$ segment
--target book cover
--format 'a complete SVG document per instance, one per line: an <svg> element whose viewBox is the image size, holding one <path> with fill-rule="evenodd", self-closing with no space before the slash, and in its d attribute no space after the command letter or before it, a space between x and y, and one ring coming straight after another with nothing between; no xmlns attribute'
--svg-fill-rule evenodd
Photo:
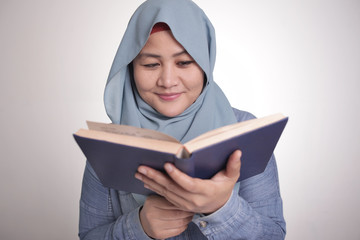
<svg viewBox="0 0 360 240"><path fill-rule="evenodd" d="M182 158L177 152L168 152L150 149L137 146L131 146L131 142L124 144L115 143L105 138L99 139L94 138L75 133L74 137L79 146L97 175L104 186L119 190L147 195L153 193L143 187L143 183L134 177L139 165L146 165L163 172L163 165L167 162L171 162L178 168L190 176L205 179L210 178L219 171L225 168L227 160L233 151L239 149L242 151L240 176L239 180L243 180L261 173L265 170L267 164L286 125L288 118L284 117L275 121L251 128L244 132L220 141L199 148L187 154L187 157ZM179 148L186 148L186 143L184 146L179 143ZM234 131L231 127L229 131ZM240 122L244 125L245 122Z"/></svg>

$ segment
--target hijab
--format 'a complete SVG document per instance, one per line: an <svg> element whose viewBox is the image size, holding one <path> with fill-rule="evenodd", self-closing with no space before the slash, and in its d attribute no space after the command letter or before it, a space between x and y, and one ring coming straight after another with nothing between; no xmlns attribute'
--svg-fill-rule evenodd
<svg viewBox="0 0 360 240"><path fill-rule="evenodd" d="M160 131L174 137L183 143L192 139L201 134L213 129L236 122L236 118L226 97L213 79L213 72L215 61L216 48L215 41L215 32L211 23L205 14L196 4L189 0L147 0L135 12L130 20L114 59L105 88L104 101L107 114L113 123L128 125ZM193 58L205 73L206 82L202 92L195 102L182 113L174 117L165 117L143 101L137 92L134 82L131 64L133 60L139 53L146 43L153 27L157 22L164 22L169 26L174 37Z"/></svg>

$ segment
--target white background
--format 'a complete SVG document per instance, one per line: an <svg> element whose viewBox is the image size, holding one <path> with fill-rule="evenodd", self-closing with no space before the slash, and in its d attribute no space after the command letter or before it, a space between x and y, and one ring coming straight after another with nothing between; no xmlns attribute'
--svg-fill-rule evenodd
<svg viewBox="0 0 360 240"><path fill-rule="evenodd" d="M289 123L275 151L277 158L289 240L320 239L360 239L359 215L360 191L360 131L359 122L360 96L360 1L356 0L264 0L252 1L226 0L220 1L196 0L212 21L217 31L218 54L215 75L215 79L227 95L233 106L251 112L260 117L277 112L282 112L290 117ZM85 125L85 120L108 121L103 105L103 90L112 61L130 16L142 1L46 0L0 0L0 131L0 239L9 240L76 239L78 220L78 204L85 159L72 138L72 133Z"/></svg>

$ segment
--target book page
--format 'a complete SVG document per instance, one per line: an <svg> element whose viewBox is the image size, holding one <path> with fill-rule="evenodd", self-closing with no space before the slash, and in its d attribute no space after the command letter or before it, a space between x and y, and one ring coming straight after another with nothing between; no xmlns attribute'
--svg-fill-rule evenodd
<svg viewBox="0 0 360 240"><path fill-rule="evenodd" d="M145 138L141 138L134 136L120 134L112 133L101 131L84 129L80 129L74 134L81 137L87 138L104 141L120 144L128 146L142 148L157 151L169 153L177 155L182 151L183 146L179 143L159 140L157 139Z"/></svg>
<svg viewBox="0 0 360 240"><path fill-rule="evenodd" d="M87 121L88 129L93 130L124 135L125 135L142 138L155 139L159 140L173 142L178 143L180 142L176 139L170 136L154 130L140 128L131 126L123 125L108 123L101 123L89 121Z"/></svg>
<svg viewBox="0 0 360 240"><path fill-rule="evenodd" d="M206 139L213 137L215 137L219 135L229 131L231 132L232 129L236 129L244 125L248 125L250 121L257 120L255 119L251 119L251 120L245 121L224 126L210 131L203 134L187 142L186 145L191 145L197 143L195 142L203 141Z"/></svg>
<svg viewBox="0 0 360 240"><path fill-rule="evenodd" d="M232 137L237 136L242 134L256 129L270 124L276 122L285 118L282 114L276 114L265 117L256 119L252 119L245 121L233 124L218 128L201 135L194 139L184 144L185 147L190 153L197 150L210 145L223 141Z"/></svg>

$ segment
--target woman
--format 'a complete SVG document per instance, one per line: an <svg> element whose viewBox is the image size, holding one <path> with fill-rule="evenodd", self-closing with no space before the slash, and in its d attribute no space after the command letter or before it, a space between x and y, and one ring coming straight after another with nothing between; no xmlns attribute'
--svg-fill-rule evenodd
<svg viewBox="0 0 360 240"><path fill-rule="evenodd" d="M157 130L173 136L183 143L203 133L218 127L252 118L250 114L232 108L223 93L215 83L212 76L215 60L215 36L213 27L203 11L189 0L148 0L137 9L130 21L114 60L105 90L104 98L106 110L113 123L124 124ZM235 151L229 158L226 169L216 174L212 179L206 180L194 179L182 173L171 164L164 165L168 175L140 165L135 177L144 182L144 186L159 194L147 197L103 187L89 164L86 165L80 204L80 224L79 235L81 239L245 239L283 239L285 234L285 223L282 213L282 201L280 196L275 159L272 157L264 173L236 184L240 169L240 151Z"/></svg>

